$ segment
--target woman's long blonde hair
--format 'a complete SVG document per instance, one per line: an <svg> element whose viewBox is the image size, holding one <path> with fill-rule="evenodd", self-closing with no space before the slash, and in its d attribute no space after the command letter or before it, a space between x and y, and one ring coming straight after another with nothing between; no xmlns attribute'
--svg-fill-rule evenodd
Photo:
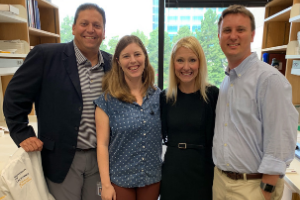
<svg viewBox="0 0 300 200"><path fill-rule="evenodd" d="M135 43L141 48L145 56L145 67L144 71L142 75L142 95L145 95L149 87L156 89L154 86L154 70L150 63L148 55L145 47L142 42L137 36L131 35L126 35L120 39L116 47L114 55L112 61L112 68L104 77L102 84L102 90L105 95L105 99L107 99L107 93L114 97L125 102L132 103L137 100L131 93L130 88L129 88L124 76L124 73L121 67L119 66L118 61L119 60L121 51L126 48L130 44Z"/></svg>
<svg viewBox="0 0 300 200"><path fill-rule="evenodd" d="M173 100L174 104L177 100L177 92L178 86L180 81L175 74L174 60L175 58L176 53L180 47L184 47L189 49L192 50L199 60L199 70L197 75L195 78L195 86L196 90L200 90L200 93L205 101L206 103L208 99L208 98L206 94L206 87L211 85L208 82L207 68L206 59L202 48L199 42L195 37L191 36L187 37L185 37L180 39L174 46L172 50L170 61L169 70L169 86L166 95L167 101Z"/></svg>

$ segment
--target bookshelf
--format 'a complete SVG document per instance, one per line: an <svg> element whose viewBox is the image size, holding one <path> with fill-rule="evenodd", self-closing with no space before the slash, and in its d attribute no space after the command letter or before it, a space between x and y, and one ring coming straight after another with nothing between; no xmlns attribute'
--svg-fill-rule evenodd
<svg viewBox="0 0 300 200"><path fill-rule="evenodd" d="M25 52L22 54L12 54L0 53L0 58L6 58L10 59L21 58L25 59L30 50L28 46L33 46L44 43L60 43L59 13L58 7L51 3L47 1L43 0L36 0L39 9L41 29L29 27L28 21L28 17L27 17L30 12L27 8L28 1L32 0L0 0L0 4L10 4L18 8L20 12L19 16L12 15L4 13L0 13L0 40L16 40L18 39L24 42L25 46ZM0 79L1 77L0 86L0 122L4 121L3 110L2 112L3 96L7 86L13 75L18 68L16 67L10 67L6 68L0 68ZM30 114L34 115L34 111Z"/></svg>
<svg viewBox="0 0 300 200"><path fill-rule="evenodd" d="M291 72L292 64L294 59L300 59L300 55L295 55L295 49L298 44L297 39L297 32L300 31L300 0L274 0L266 5L265 10L265 15L263 36L262 49L262 53L272 53L285 54L286 64L285 73L284 73L286 77L292 86L292 94L293 98L292 100L294 105L300 104L300 76L292 75Z"/></svg>

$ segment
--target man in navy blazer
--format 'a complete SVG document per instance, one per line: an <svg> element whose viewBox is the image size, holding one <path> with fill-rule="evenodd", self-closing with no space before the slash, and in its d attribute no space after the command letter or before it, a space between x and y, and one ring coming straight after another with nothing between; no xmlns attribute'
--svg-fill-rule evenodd
<svg viewBox="0 0 300 200"><path fill-rule="evenodd" d="M75 16L73 28L74 41L69 43L53 44L43 44L35 46L27 56L24 63L14 75L5 92L3 108L6 121L12 138L17 145L23 147L27 152L34 151L41 151L43 168L51 194L58 200L101 199L96 193L96 185L100 178L97 164L96 151L96 135L94 119L94 107L93 102L101 93L101 83L104 73L111 69L111 55L98 49L105 36L105 11L95 4L86 3L78 7ZM38 125L38 138L32 127L28 125L28 115L31 111L34 102Z"/></svg>

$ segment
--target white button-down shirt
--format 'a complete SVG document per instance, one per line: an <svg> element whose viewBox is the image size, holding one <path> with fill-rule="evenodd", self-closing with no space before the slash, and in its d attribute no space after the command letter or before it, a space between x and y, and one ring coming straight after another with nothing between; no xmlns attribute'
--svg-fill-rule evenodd
<svg viewBox="0 0 300 200"><path fill-rule="evenodd" d="M220 88L219 97L216 110L216 119L215 132L213 142L213 159L215 164L219 169L241 173L260 173L274 175L284 175L286 168L294 158L296 142L298 121L298 113L292 102L292 91L291 86L285 77L275 68L263 62L258 59L256 53L253 53L237 67L231 70L227 69L227 75L223 81Z"/></svg>

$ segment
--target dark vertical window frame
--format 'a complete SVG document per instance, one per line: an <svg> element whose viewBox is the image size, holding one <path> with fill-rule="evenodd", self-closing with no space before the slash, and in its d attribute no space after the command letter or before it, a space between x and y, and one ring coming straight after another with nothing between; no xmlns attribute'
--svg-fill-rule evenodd
<svg viewBox="0 0 300 200"><path fill-rule="evenodd" d="M158 41L158 49L159 47L158 56L159 56L158 61L158 87L161 89L163 89L163 80L164 70L163 72L164 64L164 33L165 27L164 29L165 9L165 0L159 0L159 20L158 24L159 28Z"/></svg>

